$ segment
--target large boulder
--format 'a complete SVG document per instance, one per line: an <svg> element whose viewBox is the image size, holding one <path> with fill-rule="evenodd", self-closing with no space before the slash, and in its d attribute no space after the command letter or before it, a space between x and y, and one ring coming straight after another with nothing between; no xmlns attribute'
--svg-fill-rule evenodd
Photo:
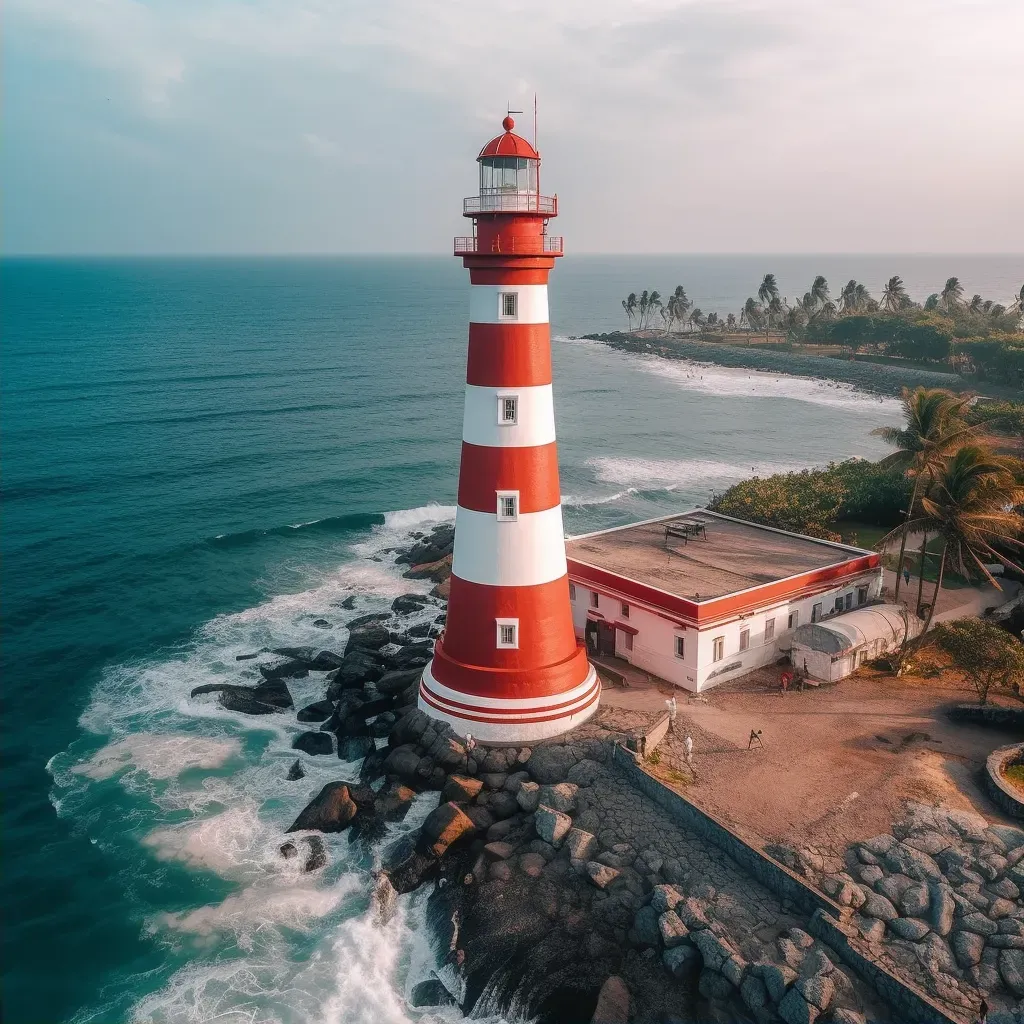
<svg viewBox="0 0 1024 1024"><path fill-rule="evenodd" d="M565 844L569 852L570 860L589 860L597 852L597 839L590 833L577 828L570 828L565 838Z"/></svg>
<svg viewBox="0 0 1024 1024"><path fill-rule="evenodd" d="M392 611L398 614L411 614L421 610L430 603L428 598L423 595L415 593L408 593L399 596L394 599L391 606Z"/></svg>
<svg viewBox="0 0 1024 1024"><path fill-rule="evenodd" d="M660 944L661 935L659 927L659 920L657 912L648 904L637 911L633 924L633 929L637 943L641 946L653 947L657 948Z"/></svg>
<svg viewBox="0 0 1024 1024"><path fill-rule="evenodd" d="M329 699L337 699L343 691L362 688L366 683L376 681L384 673L384 663L376 653L357 648L345 656L341 666L327 675L328 689L327 694Z"/></svg>
<svg viewBox="0 0 1024 1024"><path fill-rule="evenodd" d="M421 674L421 668L413 668L408 670L388 671L375 681L376 689L381 695L393 696L405 690L418 682Z"/></svg>
<svg viewBox="0 0 1024 1024"><path fill-rule="evenodd" d="M598 1001L591 1020L591 1024L627 1024L630 1020L630 991L624 980L615 974L607 978L602 985L598 997Z"/></svg>
<svg viewBox="0 0 1024 1024"><path fill-rule="evenodd" d="M447 780L441 794L441 802L453 802L459 804L470 803L479 795L483 787L483 780L464 776L452 775Z"/></svg>
<svg viewBox="0 0 1024 1024"><path fill-rule="evenodd" d="M266 715L293 708L292 698L287 686L282 679L275 679L253 686L233 684L205 684L194 688L191 692L192 697L208 693L218 692L218 701L225 709L252 715Z"/></svg>
<svg viewBox="0 0 1024 1024"><path fill-rule="evenodd" d="M302 751L312 756L333 754L334 748L331 733L319 732L303 732L292 742L292 748Z"/></svg>
<svg viewBox="0 0 1024 1024"><path fill-rule="evenodd" d="M429 854L435 858L440 858L454 845L470 838L477 832L477 827L469 816L454 802L446 802L435 809L425 820L421 829L418 847L421 852Z"/></svg>
<svg viewBox="0 0 1024 1024"><path fill-rule="evenodd" d="M268 681L289 678L303 678L308 676L308 668L305 662L293 659L289 659L272 665L262 665L258 666L260 674Z"/></svg>
<svg viewBox="0 0 1024 1024"><path fill-rule="evenodd" d="M369 735L338 735L338 758L345 761L356 761L362 759L375 748L374 740Z"/></svg>
<svg viewBox="0 0 1024 1024"><path fill-rule="evenodd" d="M414 788L422 786L423 780L418 773L421 756L413 745L405 744L391 750L382 765L383 773L388 777L394 778Z"/></svg>
<svg viewBox="0 0 1024 1024"><path fill-rule="evenodd" d="M569 745L554 745L534 747L526 765L526 769L534 781L541 784L557 783L566 779L571 768L580 760Z"/></svg>
<svg viewBox="0 0 1024 1024"><path fill-rule="evenodd" d="M662 961L665 967L672 976L678 979L684 977L699 966L701 962L700 955L696 948L691 945L685 944L666 949L662 955Z"/></svg>
<svg viewBox="0 0 1024 1024"><path fill-rule="evenodd" d="M311 830L323 832L339 832L348 827L356 816L358 809L350 794L349 786L343 782L328 783L306 807L287 831L292 832L304 830Z"/></svg>
<svg viewBox="0 0 1024 1024"><path fill-rule="evenodd" d="M412 837L404 837L384 853L382 869L397 893L402 894L413 891L425 882L435 878L439 866L437 858L419 849Z"/></svg>
<svg viewBox="0 0 1024 1024"><path fill-rule="evenodd" d="M297 720L302 723L306 723L321 722L329 719L334 712L334 706L333 702L326 700L321 700L308 705L299 710L297 714Z"/></svg>
<svg viewBox="0 0 1024 1024"><path fill-rule="evenodd" d="M558 849L561 845L572 826L572 820L568 815L542 805L538 807L534 817L534 823L538 836Z"/></svg>
<svg viewBox="0 0 1024 1024"><path fill-rule="evenodd" d="M539 793L539 804L559 812L570 813L576 809L576 800L579 787L572 783L560 783L542 786Z"/></svg>
<svg viewBox="0 0 1024 1024"><path fill-rule="evenodd" d="M344 662L344 657L330 650L321 650L309 664L309 666L312 670L321 671L330 671L338 668L342 666Z"/></svg>
<svg viewBox="0 0 1024 1024"><path fill-rule="evenodd" d="M410 1004L415 1008L434 1006L450 1006L456 1004L456 1000L437 978L431 978L413 985L410 995Z"/></svg>
<svg viewBox="0 0 1024 1024"><path fill-rule="evenodd" d="M390 668L397 670L406 670L414 668L422 668L431 660L433 652L433 643L428 641L403 646L399 651L387 656L387 662Z"/></svg>
<svg viewBox="0 0 1024 1024"><path fill-rule="evenodd" d="M1024 950L1014 949L1004 949L999 952L998 965L999 974L1006 985L1018 998L1024 997Z"/></svg>
<svg viewBox="0 0 1024 1024"><path fill-rule="evenodd" d="M305 772L299 760L295 760L286 775L286 781L296 781L305 777Z"/></svg>
<svg viewBox="0 0 1024 1024"><path fill-rule="evenodd" d="M658 917L658 925L662 944L667 948L672 948L687 941L689 937L689 930L673 910L667 910Z"/></svg>
<svg viewBox="0 0 1024 1024"><path fill-rule="evenodd" d="M399 718L389 737L389 742L392 747L396 747L406 744L418 742L431 724L431 719L421 710L416 708Z"/></svg>
<svg viewBox="0 0 1024 1024"><path fill-rule="evenodd" d="M415 791L401 783L393 783L377 795L374 805L375 812L383 821L400 821L405 817L416 795Z"/></svg>
<svg viewBox="0 0 1024 1024"><path fill-rule="evenodd" d="M350 632L345 651L346 657L355 650L378 651L390 643L390 631L378 621L364 623L354 627L350 626Z"/></svg>
<svg viewBox="0 0 1024 1024"><path fill-rule="evenodd" d="M778 1015L788 1024L815 1024L821 1014L819 1009L807 1001L794 986L787 992L778 1007Z"/></svg>

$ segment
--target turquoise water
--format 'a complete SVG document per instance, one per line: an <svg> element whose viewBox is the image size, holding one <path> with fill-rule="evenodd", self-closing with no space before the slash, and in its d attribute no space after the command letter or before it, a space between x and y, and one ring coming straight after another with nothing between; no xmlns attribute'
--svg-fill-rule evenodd
<svg viewBox="0 0 1024 1024"><path fill-rule="evenodd" d="M417 528L453 517L460 436L466 326L465 272L450 258L4 261L2 275L3 676L5 684L5 1017L7 1021L399 1021L414 1019L403 993L430 968L419 897L403 898L397 918L383 930L368 917L370 860L340 838L329 841L330 865L316 875L296 876L275 856L281 832L324 781L351 776L356 766L310 757L305 781L284 783L295 719L255 720L189 701L191 687L253 671L234 657L272 643L344 644L346 618L378 609L414 586L401 580L388 551ZM648 285L666 291L681 280L705 310L737 308L766 268L797 283L817 273L880 279L896 272L932 291L951 273L993 298L1012 292L1022 261L979 257L925 259L781 258L566 258L551 287L557 405L566 529L578 532L674 510L751 473L882 452L870 429L897 420L896 404L823 382L672 364L617 353L566 336L618 325L620 295ZM295 685L296 702L318 695L312 678ZM355 611L338 607L354 593Z"/></svg>

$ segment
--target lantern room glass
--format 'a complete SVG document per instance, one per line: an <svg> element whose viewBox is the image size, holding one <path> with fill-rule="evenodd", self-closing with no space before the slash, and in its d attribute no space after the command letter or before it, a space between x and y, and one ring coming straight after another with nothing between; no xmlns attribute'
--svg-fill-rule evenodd
<svg viewBox="0 0 1024 1024"><path fill-rule="evenodd" d="M480 192L481 196L507 193L536 193L538 189L538 160L519 157L496 156L480 158Z"/></svg>

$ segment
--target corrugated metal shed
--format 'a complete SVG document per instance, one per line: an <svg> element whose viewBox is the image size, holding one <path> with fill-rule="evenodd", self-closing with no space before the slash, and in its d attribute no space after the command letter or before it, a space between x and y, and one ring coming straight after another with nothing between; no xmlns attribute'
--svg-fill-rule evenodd
<svg viewBox="0 0 1024 1024"><path fill-rule="evenodd" d="M906 626L903 607L890 604L878 604L864 607L814 623L800 625L793 633L792 643L814 651L836 655L871 644L878 640L883 640L887 646L902 643ZM908 619L911 636L919 633L921 624L912 614Z"/></svg>

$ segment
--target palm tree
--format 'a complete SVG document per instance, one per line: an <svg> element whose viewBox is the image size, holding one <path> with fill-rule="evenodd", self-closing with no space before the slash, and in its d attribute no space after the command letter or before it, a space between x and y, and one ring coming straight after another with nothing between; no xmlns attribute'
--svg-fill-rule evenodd
<svg viewBox="0 0 1024 1024"><path fill-rule="evenodd" d="M938 308L940 301L940 297L938 293L932 293L926 299L923 307L925 311L930 311Z"/></svg>
<svg viewBox="0 0 1024 1024"><path fill-rule="evenodd" d="M685 320L686 313L690 304L682 285L677 285L673 293L669 297L661 312L670 330L673 322Z"/></svg>
<svg viewBox="0 0 1024 1024"><path fill-rule="evenodd" d="M902 280L897 274L888 280L883 291L881 304L888 312L894 312L905 307L909 298Z"/></svg>
<svg viewBox="0 0 1024 1024"><path fill-rule="evenodd" d="M628 328L631 332L633 318L636 312L637 304L637 297L635 293L631 292L626 299L622 300L622 306L627 316Z"/></svg>
<svg viewBox="0 0 1024 1024"><path fill-rule="evenodd" d="M766 273L758 290L758 296L767 315L766 320L766 343L768 341L773 313L781 312L781 305L779 299L779 290L774 274Z"/></svg>
<svg viewBox="0 0 1024 1024"><path fill-rule="evenodd" d="M649 297L648 306L648 325L656 309L660 311L663 305L659 291L654 290Z"/></svg>
<svg viewBox="0 0 1024 1024"><path fill-rule="evenodd" d="M841 290L839 298L839 311L845 315L849 315L856 310L857 292L858 283L852 278Z"/></svg>
<svg viewBox="0 0 1024 1024"><path fill-rule="evenodd" d="M703 328L705 321L704 315L699 307L693 309L689 316L689 322L699 330Z"/></svg>
<svg viewBox="0 0 1024 1024"><path fill-rule="evenodd" d="M812 285L812 290L805 293L803 297L798 303L796 308L799 310L809 323L813 320L818 311L819 305L818 300L815 298Z"/></svg>
<svg viewBox="0 0 1024 1024"><path fill-rule="evenodd" d="M918 503L922 486L926 486L937 467L958 448L978 434L980 425L971 426L963 422L963 415L971 401L970 397L953 395L943 389L928 389L919 387L912 391L904 387L901 398L906 424L904 428L880 427L872 432L897 450L881 461L880 465L898 467L913 477L914 485L911 499L903 526L897 568L897 577L894 598L898 600L909 527L912 517L919 514Z"/></svg>
<svg viewBox="0 0 1024 1024"><path fill-rule="evenodd" d="M1024 285L1022 285L1019 291L1015 296L1014 300L1008 308L1007 311L1012 313L1019 312L1024 313Z"/></svg>
<svg viewBox="0 0 1024 1024"><path fill-rule="evenodd" d="M982 295L975 293L968 304L968 312L976 314L982 311L983 305Z"/></svg>
<svg viewBox="0 0 1024 1024"><path fill-rule="evenodd" d="M726 325L729 330L731 330L735 328L737 324L737 319L735 315L731 312L727 314L726 321Z"/></svg>
<svg viewBox="0 0 1024 1024"><path fill-rule="evenodd" d="M643 330L649 303L649 294L648 290L644 289L639 298L637 303L638 315L638 329Z"/></svg>
<svg viewBox="0 0 1024 1024"><path fill-rule="evenodd" d="M866 286L861 283L857 283L855 288L854 297L855 306L854 307L857 312L869 311L873 303L877 308L877 304L870 294Z"/></svg>
<svg viewBox="0 0 1024 1024"><path fill-rule="evenodd" d="M811 287L810 295L814 302L815 306L823 307L830 302L829 293L829 287L826 278L821 275L817 275L814 280Z"/></svg>
<svg viewBox="0 0 1024 1024"><path fill-rule="evenodd" d="M761 308L753 297L748 297L743 308L742 316L751 328L757 329L760 325L762 312Z"/></svg>
<svg viewBox="0 0 1024 1024"><path fill-rule="evenodd" d="M1015 480L1012 460L994 455L987 447L972 444L960 448L939 466L931 493L922 499L918 527L928 526L943 539L939 567L925 629L931 626L947 563L966 577L978 574L999 589L999 583L987 567L986 562L995 560L1010 568L1021 570L1002 553L996 545L1024 549L1024 516L1012 506L1024 501L1024 489Z"/></svg>
<svg viewBox="0 0 1024 1024"><path fill-rule="evenodd" d="M941 300L944 308L948 311L957 306L962 298L963 292L963 288L957 277L951 277L947 279L941 293Z"/></svg>
<svg viewBox="0 0 1024 1024"><path fill-rule="evenodd" d="M707 326L711 329L716 329L720 323L718 315L716 312L712 312L708 315L707 322Z"/></svg>

